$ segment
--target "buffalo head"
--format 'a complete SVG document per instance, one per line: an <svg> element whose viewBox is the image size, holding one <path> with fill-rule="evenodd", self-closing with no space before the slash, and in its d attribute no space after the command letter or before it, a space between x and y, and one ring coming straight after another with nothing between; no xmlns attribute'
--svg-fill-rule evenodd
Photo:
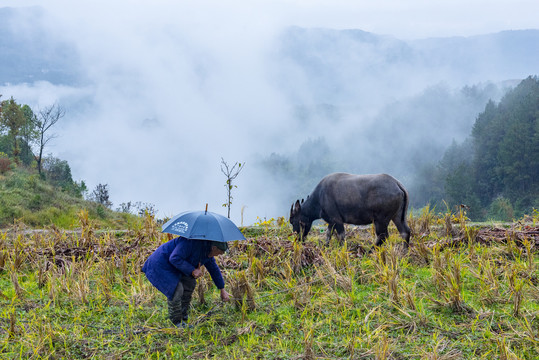
<svg viewBox="0 0 539 360"><path fill-rule="evenodd" d="M290 218L289 220L292 225L293 231L298 234L298 239L302 241L306 239L312 225L312 221L306 216L302 214L301 204L303 204L303 198L301 202L298 200L292 205L290 213Z"/></svg>

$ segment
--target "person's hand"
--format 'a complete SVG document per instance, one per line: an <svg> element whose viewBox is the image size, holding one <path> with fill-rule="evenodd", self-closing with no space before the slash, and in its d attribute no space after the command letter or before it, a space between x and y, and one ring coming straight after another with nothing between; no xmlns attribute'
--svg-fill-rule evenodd
<svg viewBox="0 0 539 360"><path fill-rule="evenodd" d="M224 288L219 291L222 293L220 293L222 301L227 302L230 300L230 297L227 291Z"/></svg>
<svg viewBox="0 0 539 360"><path fill-rule="evenodd" d="M193 269L192 276L196 279L197 279L203 275L201 268L200 267L200 263L199 265L194 271Z"/></svg>

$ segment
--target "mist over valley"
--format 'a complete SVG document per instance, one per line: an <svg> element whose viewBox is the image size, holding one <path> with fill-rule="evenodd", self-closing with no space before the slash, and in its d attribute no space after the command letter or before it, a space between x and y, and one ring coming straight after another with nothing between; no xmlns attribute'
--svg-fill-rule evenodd
<svg viewBox="0 0 539 360"><path fill-rule="evenodd" d="M395 176L408 187L414 208L423 206L426 200L416 185L424 167L436 165L452 142L461 143L470 135L474 122L489 100L498 101L524 78L539 74L539 30L515 30L463 37L429 37L412 40L355 29L335 29L249 22L236 26L218 24L209 28L191 23L174 10L166 14L153 10L145 18L134 12L126 13L120 30L111 16L98 23L78 21L81 13L54 13L39 7L0 8L0 93L3 101L11 97L36 109L58 102L67 114L55 129L59 136L48 150L70 164L74 179L85 181L90 189L101 183L109 184L113 207L132 200L155 204L160 217L169 217L181 211L202 209L207 202L212 211L224 213L225 179L219 168L221 160L246 163L233 191L232 218L236 223L253 224L258 218L287 217L291 202L306 196L324 175L336 171L366 174L384 172Z"/></svg>

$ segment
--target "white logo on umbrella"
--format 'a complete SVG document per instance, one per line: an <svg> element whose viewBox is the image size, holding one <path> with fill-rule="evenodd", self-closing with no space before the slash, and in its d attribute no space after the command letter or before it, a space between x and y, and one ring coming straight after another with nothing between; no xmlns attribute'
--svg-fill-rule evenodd
<svg viewBox="0 0 539 360"><path fill-rule="evenodd" d="M185 233L188 229L188 224L185 222L179 222L174 224L173 223L172 230L182 233Z"/></svg>

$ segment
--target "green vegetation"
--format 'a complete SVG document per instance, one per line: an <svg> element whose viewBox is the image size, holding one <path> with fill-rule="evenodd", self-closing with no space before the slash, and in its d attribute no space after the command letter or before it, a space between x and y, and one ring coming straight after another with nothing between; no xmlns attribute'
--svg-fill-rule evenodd
<svg viewBox="0 0 539 360"><path fill-rule="evenodd" d="M491 218L502 220L512 220L539 207L539 183L536 178L539 173L539 78L529 77L521 82L516 88L506 94L498 105L491 101L487 103L484 111L477 117L470 140L460 145L454 144L446 153L432 177L438 179L439 183L434 185L445 190L432 200L439 203L444 199L451 205L465 204L470 206L472 218L480 220Z"/></svg>
<svg viewBox="0 0 539 360"><path fill-rule="evenodd" d="M49 131L65 114L57 104L42 110L36 115L27 105L20 105L13 98L0 102L0 229L20 222L32 227L42 227L51 226L70 230L78 225L81 211L87 212L90 218L98 223L100 227L123 229L136 220L130 213L131 208L121 212L110 211L111 204L108 198L108 191L106 185L99 184L91 197L93 201L87 201L83 198L88 189L83 181L79 183L73 180L68 162L51 156L43 157L45 146L56 136ZM36 156L32 148L36 149Z"/></svg>
<svg viewBox="0 0 539 360"><path fill-rule="evenodd" d="M469 225L463 212L437 215L427 209L422 215L408 220L414 233L409 254L405 254L395 228L385 247L366 255L373 239L372 228L348 227L347 243L342 246L335 241L323 248L324 234L320 234L303 243L295 243L284 220L262 222L244 231L249 240L233 243L229 253L218 258L229 291L234 297L232 303L223 304L207 273L198 283L190 319L193 329L175 329L168 323L165 297L152 287L140 269L149 254L166 239L150 214L124 233L98 232L95 224L82 214L80 218L80 232L25 232L16 227L0 234L0 358L90 358L137 359L141 358L224 359L339 359L534 359L539 357L539 282L537 269L539 236L539 213L507 227Z"/></svg>
<svg viewBox="0 0 539 360"><path fill-rule="evenodd" d="M78 185L72 181L54 186L56 180L45 181L35 170L22 167L16 167L0 177L0 228L4 228L15 223L22 223L33 228L52 226L64 229L72 229L79 226L79 215L81 211L86 211L91 219L97 222L101 228L124 229L135 220L135 216L127 213L114 212L105 206L97 202L84 200L81 195L77 194Z"/></svg>

